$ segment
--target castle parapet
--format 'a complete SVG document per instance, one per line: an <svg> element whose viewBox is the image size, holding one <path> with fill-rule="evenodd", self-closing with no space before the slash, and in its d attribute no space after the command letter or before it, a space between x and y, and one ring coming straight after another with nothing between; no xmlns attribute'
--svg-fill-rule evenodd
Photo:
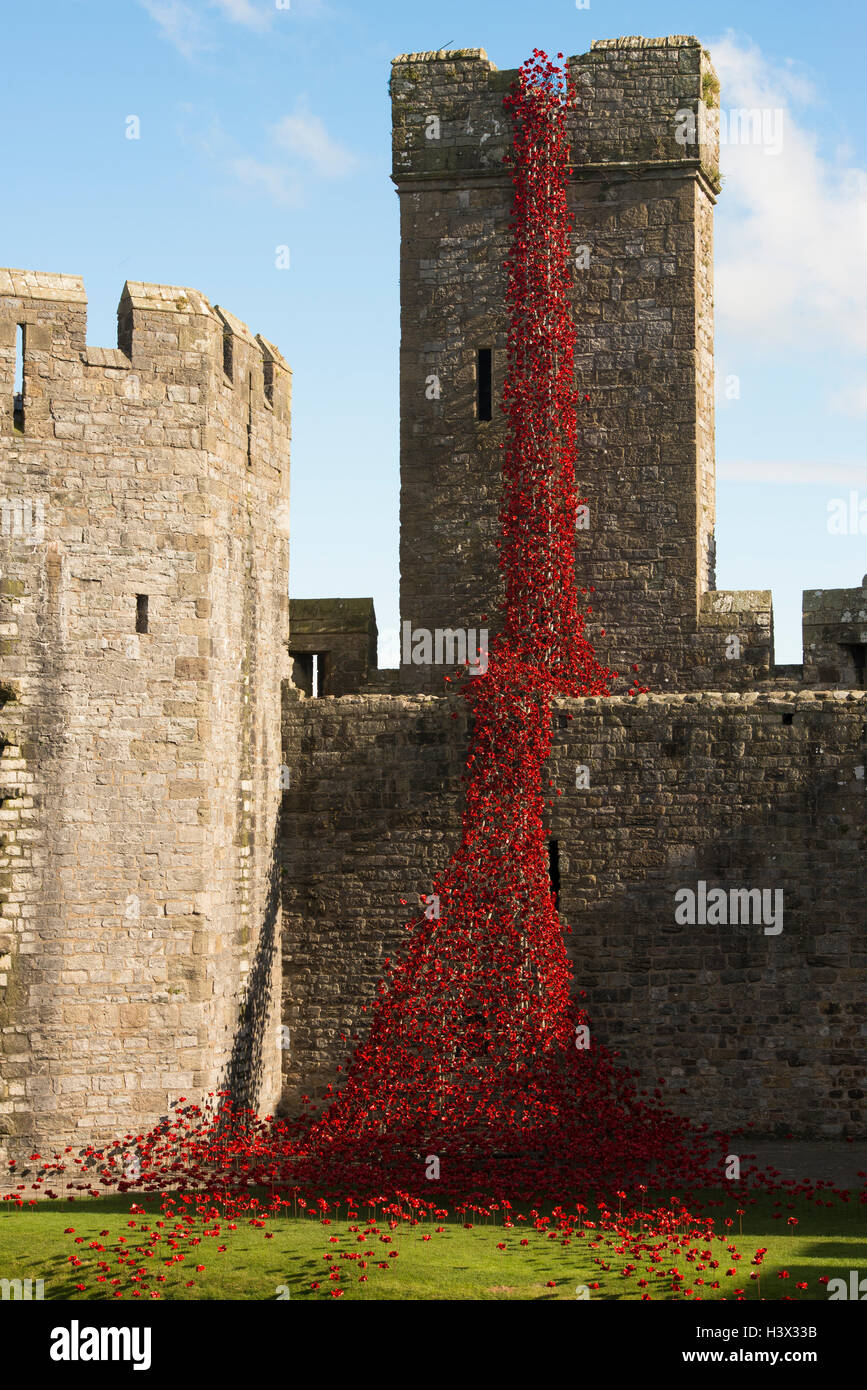
<svg viewBox="0 0 867 1390"><path fill-rule="evenodd" d="M116 448L119 443L161 445L223 454L226 463L234 447L233 466L257 466L277 478L288 454L291 372L279 351L227 311L211 305L199 291L186 287L126 282L118 309L118 347L96 347L86 344L87 298L80 277L6 269L0 271L0 433L15 443L61 441Z"/></svg>
<svg viewBox="0 0 867 1390"><path fill-rule="evenodd" d="M589 52L566 59L576 90L576 104L569 117L573 138L573 172L578 177L642 166L642 173L691 166L712 186L718 181L719 123L715 120L719 84L709 56L697 38L679 35L653 39L631 37L593 42ZM518 76L517 70L498 70L482 48L398 55L393 61L391 84L393 107L393 179L402 184L405 180L467 177L509 180L502 163L510 148L510 127L501 101Z"/></svg>
<svg viewBox="0 0 867 1390"><path fill-rule="evenodd" d="M848 589L807 590L803 592L802 622L805 684L842 685L848 688L863 688L867 682L867 574L859 587Z"/></svg>

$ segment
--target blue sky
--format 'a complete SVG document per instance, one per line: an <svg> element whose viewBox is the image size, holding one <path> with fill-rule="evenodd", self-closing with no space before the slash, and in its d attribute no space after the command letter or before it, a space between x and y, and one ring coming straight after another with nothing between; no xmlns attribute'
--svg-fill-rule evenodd
<svg viewBox="0 0 867 1390"><path fill-rule="evenodd" d="M517 67L534 47L582 53L594 38L693 33L710 49L723 83L722 108L753 106L784 111L782 148L775 155L755 146L723 146L721 168L726 181L716 214L718 587L773 589L778 661L800 661L800 594L803 587L853 587L867 570L867 129L861 72L867 25L863 9L832 0L819 10L804 3L634 4L537 0L530 7L473 0L425 4L281 0L43 0L38 7L7 7L3 18L4 82L0 100L7 152L0 264L81 274L90 298L88 342L115 345L117 301L125 278L195 286L279 345L295 371L290 593L295 596L374 595L387 665L396 662L398 506L398 207L390 169L389 63L398 52L480 45L500 68ZM828 504L853 492L864 505L864 534L828 531ZM289 269L275 266L277 246L289 246ZM125 138L129 116L139 117L140 139Z"/></svg>

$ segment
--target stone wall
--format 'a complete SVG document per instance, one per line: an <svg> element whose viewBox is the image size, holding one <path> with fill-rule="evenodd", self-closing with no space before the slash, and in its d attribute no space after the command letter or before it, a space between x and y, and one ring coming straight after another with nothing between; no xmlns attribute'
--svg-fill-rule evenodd
<svg viewBox="0 0 867 1390"><path fill-rule="evenodd" d="M349 1039L361 1021L360 1006L374 994L384 957L400 939L411 912L400 900L416 904L455 846L460 824L467 729L464 701L425 696L351 695L334 699L283 702L283 758L293 770L291 788L283 794L280 847L283 870L283 1022L290 1030L290 1049L284 1053L284 1101L294 1106L301 1094L320 1095L352 1048L340 1041L342 1033Z"/></svg>
<svg viewBox="0 0 867 1390"><path fill-rule="evenodd" d="M653 1079L665 1076L676 1109L722 1127L754 1121L756 1130L811 1134L864 1133L863 1024L858 1003L865 962L863 887L867 697L863 692L783 692L771 695L709 693L557 702L549 772L558 791L549 827L559 846L561 919L571 927L570 949L597 1038ZM292 1036L284 1061L284 1106L291 1111L303 1093L319 1096L349 1052L387 953L396 949L415 904L459 843L467 722L461 698L353 696L284 706L284 752L298 774L282 805L284 1017ZM783 892L782 931L767 933L763 924L677 925L675 893L714 887Z"/></svg>
<svg viewBox="0 0 867 1390"><path fill-rule="evenodd" d="M2 627L2 901L3 975L0 1128L10 1153L143 1130L181 1094L194 1098L228 1079L269 1105L279 1071L272 992L279 913L273 841L279 798L279 713L287 634L289 373L278 351L191 289L128 283L121 299L117 350L86 345L86 298L78 278L0 270L0 483L4 512L0 547ZM23 414L12 409L15 337L25 325Z"/></svg>
<svg viewBox="0 0 867 1390"><path fill-rule="evenodd" d="M729 604L729 613L746 613L745 627L721 632L705 599L715 589L712 216L718 185L716 133L706 113L718 100L719 84L698 39L679 37L595 42L589 52L567 60L578 92L569 118L574 150L568 203L574 215L576 383L581 392L577 476L589 510L589 528L576 531L576 576L581 586L595 586L591 632L599 654L631 683L633 662L651 689L745 687L773 674L770 594L760 623L750 602ZM511 127L501 101L518 74L498 71L481 50L402 55L392 68L393 170L401 211L401 614L418 629L495 627L501 593L496 546L504 421L500 407L506 360L506 271L512 186L504 161ZM492 420L477 419L477 353L492 349ZM442 668L402 667L404 688L442 691ZM679 110L696 115L696 143L679 143ZM743 654L735 661L725 654L730 635L738 638Z"/></svg>

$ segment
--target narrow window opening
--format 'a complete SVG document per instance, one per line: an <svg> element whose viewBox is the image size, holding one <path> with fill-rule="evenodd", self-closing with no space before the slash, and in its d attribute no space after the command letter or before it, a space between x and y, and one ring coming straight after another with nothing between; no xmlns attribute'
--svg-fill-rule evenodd
<svg viewBox="0 0 867 1390"><path fill-rule="evenodd" d="M665 755L672 758L680 758L685 756L688 750L689 741L686 726L680 725L674 725L672 732L672 741L661 744Z"/></svg>
<svg viewBox="0 0 867 1390"><path fill-rule="evenodd" d="M24 414L24 363L26 332L25 324L18 324L16 330L15 371L13 391L13 423L15 431L24 432L25 427Z"/></svg>
<svg viewBox="0 0 867 1390"><path fill-rule="evenodd" d="M790 726L793 724L794 714L791 712L787 712L782 714L782 724Z"/></svg>
<svg viewBox="0 0 867 1390"><path fill-rule="evenodd" d="M224 331L223 338L223 367L225 375L232 381L233 379L233 340L230 331Z"/></svg>
<svg viewBox="0 0 867 1390"><path fill-rule="evenodd" d="M137 633L148 633L149 629L149 599L147 594L138 594L136 597L136 622L135 629Z"/></svg>
<svg viewBox="0 0 867 1390"><path fill-rule="evenodd" d="M312 693L314 697L322 697L326 695L328 688L329 667L328 652L314 654L312 659L313 663L313 686Z"/></svg>
<svg viewBox="0 0 867 1390"><path fill-rule="evenodd" d="M293 661L292 681L295 685L311 698L320 698L328 693L329 677L329 653L302 653L289 651Z"/></svg>
<svg viewBox="0 0 867 1390"><path fill-rule="evenodd" d="M549 874L551 889L554 899L555 910L559 910L559 904L561 883L560 870L559 841L551 838L548 843L549 863Z"/></svg>
<svg viewBox="0 0 867 1390"><path fill-rule="evenodd" d="M252 447L253 425L253 373L251 367L248 374L248 408L247 431L247 466L252 468Z"/></svg>
<svg viewBox="0 0 867 1390"><path fill-rule="evenodd" d="M274 365L272 360L266 358L263 361L263 378L265 399L269 405L273 406L274 400Z"/></svg>
<svg viewBox="0 0 867 1390"><path fill-rule="evenodd" d="M852 664L850 669L854 676L855 685L860 688L865 686L865 671L867 671L867 644L861 643L841 644L844 652L849 658Z"/></svg>
<svg viewBox="0 0 867 1390"><path fill-rule="evenodd" d="M492 417L492 350L488 348L479 348L477 355L477 418L481 421L490 421Z"/></svg>

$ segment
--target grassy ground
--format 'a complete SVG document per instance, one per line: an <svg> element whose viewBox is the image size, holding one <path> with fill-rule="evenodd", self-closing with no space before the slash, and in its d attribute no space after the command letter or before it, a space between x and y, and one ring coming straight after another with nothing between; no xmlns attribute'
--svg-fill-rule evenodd
<svg viewBox="0 0 867 1390"><path fill-rule="evenodd" d="M312 1218L284 1217L253 1228L247 1215L235 1218L237 1229L230 1233L222 1221L219 1235L205 1235L200 1222L195 1229L199 1245L180 1244L181 1263L165 1264L172 1221L163 1227L155 1255L117 1266L118 1238L123 1235L127 1252L145 1244L141 1223L157 1230L159 1200L141 1200L149 1215L130 1217L130 1196L73 1202L45 1202L18 1212L7 1208L0 1213L0 1278L45 1279L45 1299L108 1298L114 1292L108 1280L122 1274L124 1299L130 1298L129 1270L147 1268L146 1287L167 1299L222 1300L323 1298L339 1286L348 1300L575 1300L579 1284L588 1286L590 1299L635 1300L648 1292L654 1300L673 1298L669 1279L658 1278L658 1269L678 1268L696 1298L732 1297L734 1288L746 1289L746 1298L824 1300L829 1296L818 1277L845 1278L864 1261L865 1208L852 1201L819 1208L799 1200L792 1210L767 1196L746 1207L742 1236L738 1236L737 1202L727 1195L725 1208L711 1208L721 1233L726 1214L733 1219L727 1243L736 1245L743 1258L735 1263L723 1242L704 1243L720 1266L715 1270L699 1257L690 1263L681 1253L666 1253L661 1266L652 1266L648 1255L615 1254L616 1238L593 1230L565 1245L520 1222L511 1230L490 1222L467 1229L455 1219L413 1227L400 1223L393 1231L379 1214L376 1234L359 1239L369 1229L364 1212L349 1224L343 1215L327 1227ZM766 1247L760 1289L750 1279L750 1261L758 1247ZM628 1260L637 1267L634 1277L624 1278L621 1271ZM789 1216L797 1217L797 1235L787 1233ZM342 1282L328 1280L330 1269L340 1269ZM83 1262L77 1270L68 1263L71 1253ZM89 1249L91 1239L106 1247L102 1252ZM112 1266L106 1272L95 1269L99 1259ZM340 1260L341 1252L354 1252L356 1260ZM72 1225L81 1242L63 1231ZM94 1282L99 1271L105 1273L106 1283ZM738 1272L733 1279L724 1272L734 1266ZM359 1264L369 1250L367 1269Z"/></svg>

